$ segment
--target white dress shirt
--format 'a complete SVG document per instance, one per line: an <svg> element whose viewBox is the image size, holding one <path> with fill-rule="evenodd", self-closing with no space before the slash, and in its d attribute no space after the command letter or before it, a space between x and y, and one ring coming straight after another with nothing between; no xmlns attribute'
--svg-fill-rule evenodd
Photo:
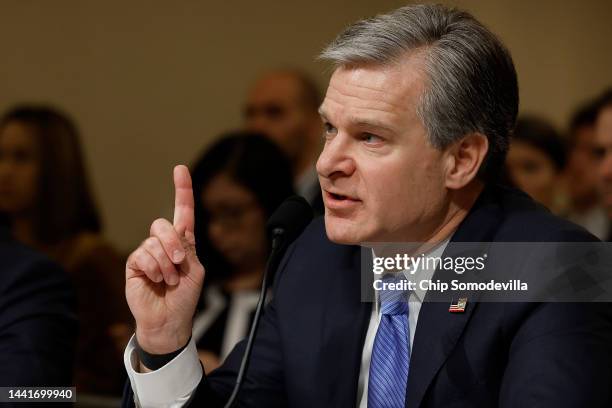
<svg viewBox="0 0 612 408"><path fill-rule="evenodd" d="M187 347L175 358L160 369L147 373L138 373L138 359L135 348L135 340L133 336L125 349L124 361L135 397L136 406L145 408L152 407L162 407L179 408L189 401L203 375L202 369L193 337ZM376 292L376 301L372 310L363 349L358 383L357 408L367 408L367 388L372 348L380 320L379 300ZM426 291L419 289L417 284L417 289L410 294L409 303L410 349L412 347L420 310ZM419 268L411 277L408 272L404 272L409 279L416 282L432 279L434 269ZM426 255L434 258L441 256L448 243L447 239Z"/></svg>

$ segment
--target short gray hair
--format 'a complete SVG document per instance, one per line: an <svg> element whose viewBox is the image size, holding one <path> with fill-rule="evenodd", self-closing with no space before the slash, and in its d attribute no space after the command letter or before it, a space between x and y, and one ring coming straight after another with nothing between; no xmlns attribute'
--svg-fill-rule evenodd
<svg viewBox="0 0 612 408"><path fill-rule="evenodd" d="M348 27L329 45L324 49L319 58L332 61L336 66L349 66L371 63L384 65L396 63L408 52L419 50L423 52L427 84L417 107L417 113L422 121L432 145L442 149L469 133L478 132L486 136L489 142L489 150L479 174L486 181L495 179L504 162L518 110L518 87L515 69L509 52L497 37L467 12L438 5L409 5L385 14L362 20Z"/></svg>

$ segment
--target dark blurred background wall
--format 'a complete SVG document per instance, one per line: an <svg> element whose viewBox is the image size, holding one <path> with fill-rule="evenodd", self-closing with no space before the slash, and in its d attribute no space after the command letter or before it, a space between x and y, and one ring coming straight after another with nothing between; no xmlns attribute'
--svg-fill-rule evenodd
<svg viewBox="0 0 612 408"><path fill-rule="evenodd" d="M141 239L154 218L167 215L172 206L172 164L191 161L200 150L222 131L237 127L241 122L241 104L248 85L258 73L268 68L288 65L301 67L316 77L323 90L330 70L323 64L315 61L315 55L345 25L357 19L406 4L401 1L377 0L285 2L265 0L255 1L136 1L0 0L0 111L18 102L42 102L54 104L72 114L80 126L93 184L105 220L107 237L123 250L132 249ZM569 114L576 104L596 94L612 82L612 1L589 1L467 0L445 2L471 11L501 37L513 54L519 75L521 94L521 111L542 114L559 126L565 126Z"/></svg>

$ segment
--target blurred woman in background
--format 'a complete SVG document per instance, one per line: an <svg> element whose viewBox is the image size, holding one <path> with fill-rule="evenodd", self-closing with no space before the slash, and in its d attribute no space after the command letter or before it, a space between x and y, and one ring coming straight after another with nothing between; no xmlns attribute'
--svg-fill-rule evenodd
<svg viewBox="0 0 612 408"><path fill-rule="evenodd" d="M11 109L0 120L0 214L16 239L45 253L63 267L71 278L77 293L80 330L76 355L75 382L78 392L120 395L124 380L122 358L122 352L131 321L123 293L124 278L123 259L101 237L101 223L89 186L77 129L68 117L51 107L24 105Z"/></svg>
<svg viewBox="0 0 612 408"><path fill-rule="evenodd" d="M257 302L261 281L270 247L266 231L266 221L282 201L293 194L293 180L290 163L280 148L264 136L254 133L240 132L227 135L208 149L192 166L192 174L195 203L195 231L198 253L206 269L206 283L201 300L199 310L194 320L194 337L202 360L207 372L217 367L236 343L247 335Z"/></svg>
<svg viewBox="0 0 612 408"><path fill-rule="evenodd" d="M530 116L526 116L518 119L506 161L508 173L512 183L552 211L559 214L565 211L567 204L563 193L562 176L566 161L566 150L562 139L552 125L540 118Z"/></svg>

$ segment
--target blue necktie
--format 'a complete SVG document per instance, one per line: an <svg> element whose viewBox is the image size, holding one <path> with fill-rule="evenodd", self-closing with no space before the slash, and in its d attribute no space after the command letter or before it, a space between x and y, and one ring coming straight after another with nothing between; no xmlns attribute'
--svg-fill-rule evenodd
<svg viewBox="0 0 612 408"><path fill-rule="evenodd" d="M380 290L379 294L381 315L380 322L375 338L372 353L369 373L368 390L368 408L400 408L405 406L406 392L410 354L410 345L409 340L410 332L408 316L408 298L407 291L395 290ZM383 282L388 283L392 282L396 283L401 281L404 275L400 274L396 277L392 276L383 276Z"/></svg>

